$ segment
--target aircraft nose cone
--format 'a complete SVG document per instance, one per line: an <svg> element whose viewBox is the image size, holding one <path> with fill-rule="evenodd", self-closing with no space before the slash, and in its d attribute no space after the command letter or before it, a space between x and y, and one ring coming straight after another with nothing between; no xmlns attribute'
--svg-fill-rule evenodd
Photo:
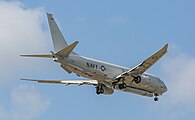
<svg viewBox="0 0 195 120"><path fill-rule="evenodd" d="M164 93L167 91L167 87L165 85L161 85L161 92Z"/></svg>
<svg viewBox="0 0 195 120"><path fill-rule="evenodd" d="M163 92L166 92L168 90L166 86L164 84L163 88Z"/></svg>

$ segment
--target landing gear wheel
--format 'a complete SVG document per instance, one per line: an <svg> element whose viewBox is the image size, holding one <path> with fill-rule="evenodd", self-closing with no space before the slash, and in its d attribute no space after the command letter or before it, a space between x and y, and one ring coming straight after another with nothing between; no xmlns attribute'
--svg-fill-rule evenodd
<svg viewBox="0 0 195 120"><path fill-rule="evenodd" d="M119 84L118 88L119 86L119 89L123 89L122 84Z"/></svg>
<svg viewBox="0 0 195 120"><path fill-rule="evenodd" d="M104 93L104 89L101 88L100 91L101 95L102 94Z"/></svg>
<svg viewBox="0 0 195 120"><path fill-rule="evenodd" d="M98 85L96 88L96 94L99 94L97 95L101 94L99 87Z"/></svg>
<svg viewBox="0 0 195 120"><path fill-rule="evenodd" d="M136 77L135 76L133 82L134 80L136 84L137 84L141 82L141 77L139 76Z"/></svg>
<svg viewBox="0 0 195 120"><path fill-rule="evenodd" d="M125 83L122 83L123 88L125 89L127 87Z"/></svg>
<svg viewBox="0 0 195 120"><path fill-rule="evenodd" d="M155 96L154 101L158 101L159 100L157 96L156 98Z"/></svg>
<svg viewBox="0 0 195 120"><path fill-rule="evenodd" d="M119 89L125 89L127 87L125 83L121 83L123 84L119 84Z"/></svg>
<svg viewBox="0 0 195 120"><path fill-rule="evenodd" d="M104 88L103 90L102 85L98 85L96 88L96 92L99 96L99 94L103 94L104 92Z"/></svg>

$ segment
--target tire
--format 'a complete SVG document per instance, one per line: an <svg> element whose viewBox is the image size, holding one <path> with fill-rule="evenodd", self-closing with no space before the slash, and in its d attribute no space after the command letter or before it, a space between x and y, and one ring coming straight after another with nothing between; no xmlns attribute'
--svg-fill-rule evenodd
<svg viewBox="0 0 195 120"><path fill-rule="evenodd" d="M123 85L121 84L120 83L118 87L120 88L118 89L123 89Z"/></svg>
<svg viewBox="0 0 195 120"><path fill-rule="evenodd" d="M97 95L101 94L99 87L96 87L96 93Z"/></svg>
<svg viewBox="0 0 195 120"><path fill-rule="evenodd" d="M119 89L125 89L126 88L126 84L124 83L120 84L119 85Z"/></svg>
<svg viewBox="0 0 195 120"><path fill-rule="evenodd" d="M134 78L135 83L137 84L141 82L141 78L142 77L138 76Z"/></svg>
<svg viewBox="0 0 195 120"><path fill-rule="evenodd" d="M155 96L154 101L158 101L159 100L157 96L156 98Z"/></svg>
<svg viewBox="0 0 195 120"><path fill-rule="evenodd" d="M100 93L103 94L104 93L104 89L100 89Z"/></svg>
<svg viewBox="0 0 195 120"><path fill-rule="evenodd" d="M127 87L125 83L122 83L123 90L124 89Z"/></svg>

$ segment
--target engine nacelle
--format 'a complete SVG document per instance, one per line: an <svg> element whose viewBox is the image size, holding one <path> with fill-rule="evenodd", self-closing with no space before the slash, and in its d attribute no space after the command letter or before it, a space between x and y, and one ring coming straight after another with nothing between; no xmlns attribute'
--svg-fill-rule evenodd
<svg viewBox="0 0 195 120"><path fill-rule="evenodd" d="M103 95L104 94L110 95L114 93L114 90L110 87L103 84L102 83L102 88L104 91Z"/></svg>

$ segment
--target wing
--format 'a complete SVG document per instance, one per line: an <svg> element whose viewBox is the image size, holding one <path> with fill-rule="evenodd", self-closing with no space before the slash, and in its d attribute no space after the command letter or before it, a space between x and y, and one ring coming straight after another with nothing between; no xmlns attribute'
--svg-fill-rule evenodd
<svg viewBox="0 0 195 120"><path fill-rule="evenodd" d="M75 85L80 85L78 86L83 85L95 85L95 86L99 83L95 80L43 80L29 79L22 78L19 80L32 81L40 83L46 83L55 84L59 84L72 85L70 84Z"/></svg>
<svg viewBox="0 0 195 120"><path fill-rule="evenodd" d="M150 57L148 58L140 64L139 64L135 67L131 69L130 70L123 73L116 77L117 78L119 78L125 76L129 76L129 75L133 76L137 76L142 74L147 70L155 63L164 55L166 54L168 48L168 44L166 44L163 48L154 54Z"/></svg>

